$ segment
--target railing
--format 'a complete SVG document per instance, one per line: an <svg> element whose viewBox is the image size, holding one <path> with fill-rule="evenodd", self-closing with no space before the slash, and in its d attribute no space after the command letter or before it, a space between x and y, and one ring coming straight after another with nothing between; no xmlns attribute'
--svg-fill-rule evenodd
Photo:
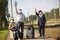
<svg viewBox="0 0 60 40"><path fill-rule="evenodd" d="M52 25L45 25L45 28L51 28L60 27L60 24L56 24ZM34 28L38 28L38 24L33 24ZM28 26L29 25L24 25L25 27L23 28L27 28Z"/></svg>

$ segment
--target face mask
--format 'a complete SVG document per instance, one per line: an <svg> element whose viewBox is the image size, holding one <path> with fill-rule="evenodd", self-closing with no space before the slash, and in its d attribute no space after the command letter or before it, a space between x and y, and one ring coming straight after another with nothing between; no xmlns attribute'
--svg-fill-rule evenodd
<svg viewBox="0 0 60 40"><path fill-rule="evenodd" d="M21 13L19 12L23 12L19 10L18 12Z"/></svg>
<svg viewBox="0 0 60 40"><path fill-rule="evenodd" d="M22 11L19 11L19 14L22 14Z"/></svg>
<svg viewBox="0 0 60 40"><path fill-rule="evenodd" d="M43 13L40 12L39 15L41 18L43 15Z"/></svg>

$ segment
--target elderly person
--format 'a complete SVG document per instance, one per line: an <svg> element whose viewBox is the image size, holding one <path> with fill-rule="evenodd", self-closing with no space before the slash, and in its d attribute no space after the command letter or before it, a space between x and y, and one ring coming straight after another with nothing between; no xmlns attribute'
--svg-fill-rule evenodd
<svg viewBox="0 0 60 40"><path fill-rule="evenodd" d="M23 35L24 29L24 22L25 16L22 11L22 9L19 9L19 11L17 11L17 3L15 1L15 6L17 17L17 25L20 31L20 28ZM23 39L23 36L22 37Z"/></svg>
<svg viewBox="0 0 60 40"><path fill-rule="evenodd" d="M45 35L45 24L46 20L45 16L42 11L43 10L39 10L38 13L35 8L35 12L38 18L38 26L40 37L44 37Z"/></svg>

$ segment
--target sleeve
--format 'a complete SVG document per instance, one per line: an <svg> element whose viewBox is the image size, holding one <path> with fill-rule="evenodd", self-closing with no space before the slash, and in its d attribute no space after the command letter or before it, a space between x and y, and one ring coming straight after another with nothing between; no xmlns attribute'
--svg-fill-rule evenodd
<svg viewBox="0 0 60 40"><path fill-rule="evenodd" d="M36 12L35 12L37 16L40 15Z"/></svg>
<svg viewBox="0 0 60 40"><path fill-rule="evenodd" d="M46 23L46 18L44 14L44 20Z"/></svg>
<svg viewBox="0 0 60 40"><path fill-rule="evenodd" d="M25 15L23 13L23 15L25 19Z"/></svg>
<svg viewBox="0 0 60 40"><path fill-rule="evenodd" d="M25 15L23 14L24 19L25 19Z"/></svg>

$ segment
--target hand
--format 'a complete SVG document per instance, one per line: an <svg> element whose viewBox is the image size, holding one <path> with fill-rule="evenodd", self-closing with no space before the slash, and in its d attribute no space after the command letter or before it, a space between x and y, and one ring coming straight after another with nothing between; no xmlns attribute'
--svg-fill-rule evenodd
<svg viewBox="0 0 60 40"><path fill-rule="evenodd" d="M36 13L36 9L35 7L35 11Z"/></svg>
<svg viewBox="0 0 60 40"><path fill-rule="evenodd" d="M15 0L15 9L17 14L18 14L17 7L17 2Z"/></svg>
<svg viewBox="0 0 60 40"><path fill-rule="evenodd" d="M17 2L15 0L15 7L17 7Z"/></svg>

